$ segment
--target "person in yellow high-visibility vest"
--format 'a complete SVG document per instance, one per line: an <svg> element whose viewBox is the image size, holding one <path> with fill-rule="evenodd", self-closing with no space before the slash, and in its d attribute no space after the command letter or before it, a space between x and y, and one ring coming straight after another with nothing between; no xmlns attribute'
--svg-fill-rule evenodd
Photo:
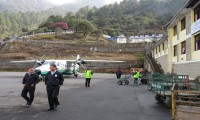
<svg viewBox="0 0 200 120"><path fill-rule="evenodd" d="M139 84L138 79L140 75L140 73L136 68L133 74L134 81L135 82L133 83L138 85Z"/></svg>
<svg viewBox="0 0 200 120"><path fill-rule="evenodd" d="M90 82L93 74L91 70L88 68L87 69L85 72L85 76L86 78L85 87L87 87L85 88L90 87Z"/></svg>

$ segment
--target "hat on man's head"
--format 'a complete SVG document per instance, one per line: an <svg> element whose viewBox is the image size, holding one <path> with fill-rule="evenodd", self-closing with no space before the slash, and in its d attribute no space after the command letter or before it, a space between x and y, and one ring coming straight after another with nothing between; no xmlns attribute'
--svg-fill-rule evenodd
<svg viewBox="0 0 200 120"><path fill-rule="evenodd" d="M56 68L58 67L54 64L49 65Z"/></svg>

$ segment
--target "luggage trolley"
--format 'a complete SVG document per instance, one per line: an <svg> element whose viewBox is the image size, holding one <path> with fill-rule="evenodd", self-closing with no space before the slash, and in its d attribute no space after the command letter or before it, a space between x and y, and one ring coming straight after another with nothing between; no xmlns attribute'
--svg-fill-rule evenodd
<svg viewBox="0 0 200 120"><path fill-rule="evenodd" d="M130 83L128 82L132 80L132 76L130 75L125 74L124 77L123 77L119 79L118 80L118 85L122 85L124 83L127 85Z"/></svg>
<svg viewBox="0 0 200 120"><path fill-rule="evenodd" d="M166 101L168 106L171 107L171 93L172 95L171 90L172 88L174 83L176 83L178 86L180 90L188 90L190 89L189 80L189 76L187 75L180 75L164 74L155 74L157 75L153 75L150 77L149 88L149 89L156 93L155 98L156 101L160 103L164 103L162 102Z"/></svg>

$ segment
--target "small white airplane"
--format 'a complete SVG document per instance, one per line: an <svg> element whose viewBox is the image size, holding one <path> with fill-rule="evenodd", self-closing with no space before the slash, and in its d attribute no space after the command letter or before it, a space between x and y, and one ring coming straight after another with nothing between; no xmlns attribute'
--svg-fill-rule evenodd
<svg viewBox="0 0 200 120"><path fill-rule="evenodd" d="M78 71L80 70L80 66L84 68L85 70L86 68L82 65L87 63L90 62L95 62L99 63L97 62L114 63L114 62L117 63L125 62L123 61L105 60L84 60L80 58L80 54L79 56L78 54L76 60L46 60L42 59L44 56L40 59L38 60L32 60L16 61L10 61L13 63L26 63L35 62L35 66L33 67L35 71L37 74L42 76L43 78L46 75L49 70L49 68L51 64L55 64L57 67L58 71L64 74L65 75L75 75L73 76L78 77L79 72Z"/></svg>

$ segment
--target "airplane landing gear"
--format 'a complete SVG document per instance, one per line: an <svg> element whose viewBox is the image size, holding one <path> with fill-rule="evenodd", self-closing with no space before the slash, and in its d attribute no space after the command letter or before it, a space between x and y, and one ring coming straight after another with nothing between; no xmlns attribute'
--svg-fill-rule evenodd
<svg viewBox="0 0 200 120"><path fill-rule="evenodd" d="M41 76L40 79L40 81L44 81L45 77L43 76Z"/></svg>
<svg viewBox="0 0 200 120"><path fill-rule="evenodd" d="M78 78L78 74L74 74L75 77Z"/></svg>

